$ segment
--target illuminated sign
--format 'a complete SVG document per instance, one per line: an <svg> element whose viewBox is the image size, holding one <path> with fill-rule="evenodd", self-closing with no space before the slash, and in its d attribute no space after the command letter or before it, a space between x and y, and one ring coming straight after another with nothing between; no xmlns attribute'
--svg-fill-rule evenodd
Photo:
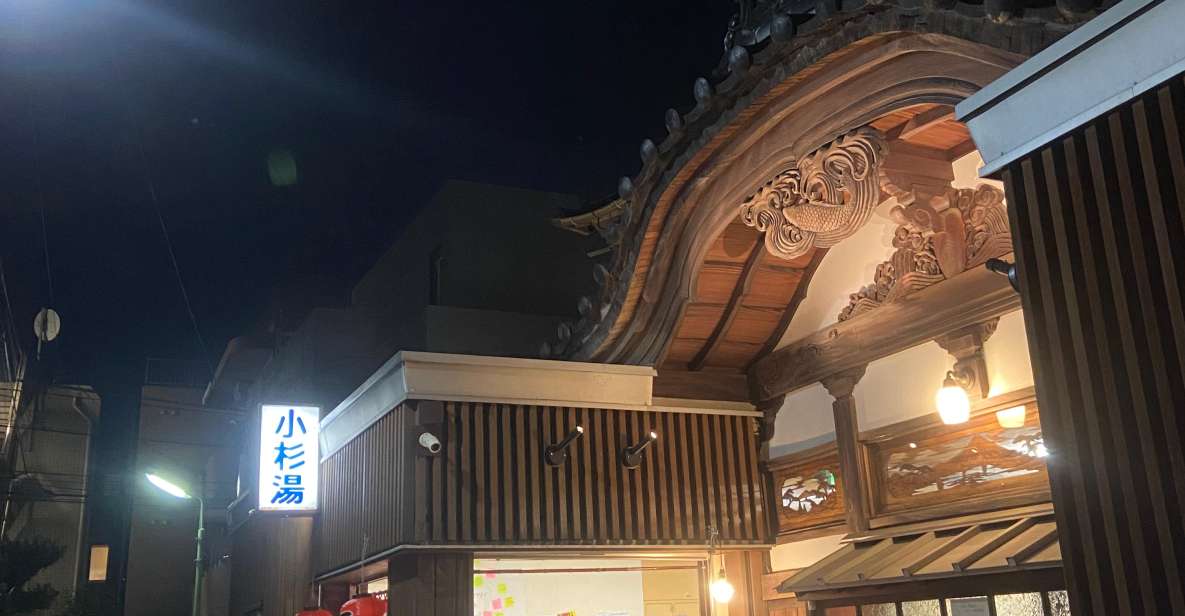
<svg viewBox="0 0 1185 616"><path fill-rule="evenodd" d="M258 491L259 497L258 509L262 511L312 511L317 509L320 411L318 407L276 405L262 405Z"/></svg>

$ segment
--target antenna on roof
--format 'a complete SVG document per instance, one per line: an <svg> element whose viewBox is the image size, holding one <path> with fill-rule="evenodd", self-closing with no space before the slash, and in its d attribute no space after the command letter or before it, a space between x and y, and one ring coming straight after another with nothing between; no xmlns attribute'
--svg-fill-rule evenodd
<svg viewBox="0 0 1185 616"><path fill-rule="evenodd" d="M34 319L33 329L38 340L37 351L37 357L40 359L42 344L54 340L60 332L60 318L57 312L51 308L45 307L38 312Z"/></svg>

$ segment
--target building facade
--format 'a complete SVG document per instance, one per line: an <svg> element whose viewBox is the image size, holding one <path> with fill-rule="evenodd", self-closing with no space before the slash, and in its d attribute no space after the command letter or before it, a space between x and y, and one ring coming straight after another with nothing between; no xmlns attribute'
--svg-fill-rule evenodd
<svg viewBox="0 0 1185 616"><path fill-rule="evenodd" d="M88 494L94 490L90 463L92 431L100 418L100 398L89 386L43 385L32 379L19 379L0 384L10 409L2 447L3 461L3 498L0 537L9 540L47 539L63 548L62 558L37 574L31 584L48 583L58 594L52 608L60 608L72 595L103 587L111 574L108 569L108 545L89 545L88 523L89 519Z"/></svg>
<svg viewBox="0 0 1185 616"><path fill-rule="evenodd" d="M225 614L229 589L228 569L223 557L229 553L226 510L236 496L237 452L235 448L245 424L244 413L202 404L206 388L197 384L199 378L184 378L190 371L184 362L149 361L148 382L142 387L135 463L130 478L132 500L123 613L129 616L188 613L191 606L198 504L192 499L177 499L162 492L145 481L145 472L155 472L175 479L203 498L206 562L203 603L206 615ZM180 363L181 369L159 370L159 366Z"/></svg>
<svg viewBox="0 0 1185 616"><path fill-rule="evenodd" d="M1179 3L1129 0L1108 8L1089 1L740 3L720 72L694 84L694 108L666 112L667 137L641 143L642 170L619 181L618 199L553 221L577 242L599 237L600 246L553 245L566 260L538 258L554 268L527 273L518 256L478 248L488 233L451 245L428 230L452 210L428 210L340 309L357 341L310 355L295 341L262 359L241 349L227 355L212 394L238 396L248 417L232 531L230 613L280 615L318 604L335 611L348 601L384 601L389 614L673 613L746 615L995 614L999 616L1181 612L1180 433L1179 285L1181 53L1160 30L1178 22ZM318 503L315 513L268 513L268 482L259 481L260 436L285 429L259 423L263 404L319 407ZM445 301L464 310L545 305L531 295L568 298L542 336L493 324L478 334L431 336L430 306ZM1069 84L1088 84L1068 118L1040 109ZM452 261L488 254L452 296L443 287ZM1089 71L1131 51L1110 80L1092 80ZM566 285L582 270L597 284L589 291ZM460 311L456 324L482 322Z"/></svg>

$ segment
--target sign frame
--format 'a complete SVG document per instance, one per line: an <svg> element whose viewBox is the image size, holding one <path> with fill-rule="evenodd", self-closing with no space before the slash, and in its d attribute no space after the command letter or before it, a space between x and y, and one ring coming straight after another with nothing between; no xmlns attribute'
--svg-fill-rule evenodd
<svg viewBox="0 0 1185 616"><path fill-rule="evenodd" d="M260 427L255 509L257 513L269 515L314 515L319 509L320 424L321 407L313 405L295 403L283 404L259 404Z"/></svg>

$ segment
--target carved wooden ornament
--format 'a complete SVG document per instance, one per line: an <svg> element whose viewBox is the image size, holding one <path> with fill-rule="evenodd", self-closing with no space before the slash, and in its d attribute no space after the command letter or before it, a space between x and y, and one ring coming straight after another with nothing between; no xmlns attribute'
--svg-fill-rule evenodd
<svg viewBox="0 0 1185 616"><path fill-rule="evenodd" d="M797 162L794 167L777 175L741 206L741 219L747 225L764 233L766 249L773 255L788 260L801 256L814 248L827 248L850 236L865 224L880 201L879 166L886 152L886 145L880 134L873 129L861 128L847 134Z"/></svg>
<svg viewBox="0 0 1185 616"><path fill-rule="evenodd" d="M983 185L975 189L949 189L944 197L931 203L917 203L895 207L890 213L899 224L893 239L895 250L890 259L877 266L872 283L851 295L849 303L837 317L841 322L920 289L952 277L972 267L981 265L990 258L1003 256L1011 252L1011 239L1003 193L994 187Z"/></svg>

